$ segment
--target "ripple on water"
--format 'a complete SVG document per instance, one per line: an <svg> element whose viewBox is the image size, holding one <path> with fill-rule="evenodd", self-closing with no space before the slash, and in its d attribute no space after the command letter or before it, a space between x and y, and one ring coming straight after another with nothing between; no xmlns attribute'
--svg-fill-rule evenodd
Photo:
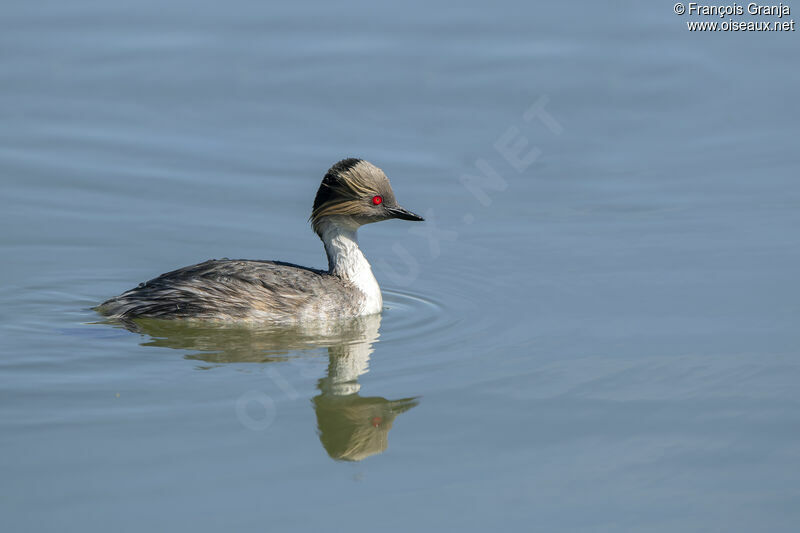
<svg viewBox="0 0 800 533"><path fill-rule="evenodd" d="M503 298L506 291L496 285L504 280L486 279L485 274L465 264L441 274L433 274L425 280L429 283L414 291L392 288L383 290L385 306L381 331L381 342L397 342L421 344L432 352L448 353L457 358L461 356L460 347L474 346L477 340L501 335L507 326L502 315L496 312L487 312L487 307L477 302L485 302L495 298Z"/></svg>
<svg viewBox="0 0 800 533"><path fill-rule="evenodd" d="M383 290L384 304L383 318L384 324L381 330L381 342L402 342L412 338L417 339L430 339L434 337L443 337L457 322L441 303L432 299L408 291L394 290Z"/></svg>

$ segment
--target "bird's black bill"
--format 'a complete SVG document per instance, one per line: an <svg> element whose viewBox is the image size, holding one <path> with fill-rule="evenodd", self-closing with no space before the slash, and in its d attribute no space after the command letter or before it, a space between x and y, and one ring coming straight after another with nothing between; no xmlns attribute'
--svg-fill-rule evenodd
<svg viewBox="0 0 800 533"><path fill-rule="evenodd" d="M391 208L388 211L394 219L395 218L413 221L424 221L424 218L418 215L403 208L398 206L399 207Z"/></svg>

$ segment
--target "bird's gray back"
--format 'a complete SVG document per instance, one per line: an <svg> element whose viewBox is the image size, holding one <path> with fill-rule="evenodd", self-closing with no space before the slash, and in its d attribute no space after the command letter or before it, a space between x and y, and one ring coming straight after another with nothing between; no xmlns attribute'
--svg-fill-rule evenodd
<svg viewBox="0 0 800 533"><path fill-rule="evenodd" d="M253 320L289 323L335 316L343 318L357 315L363 300L363 294L350 283L327 272L276 261L240 260L221 259L208 261L165 273L101 304L97 310L107 315L120 318L148 317L159 318L188 318L230 320Z"/></svg>

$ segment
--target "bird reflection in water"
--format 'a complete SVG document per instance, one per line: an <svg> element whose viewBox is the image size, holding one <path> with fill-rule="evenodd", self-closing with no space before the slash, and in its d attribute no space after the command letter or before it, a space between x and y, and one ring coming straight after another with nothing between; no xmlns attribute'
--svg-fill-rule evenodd
<svg viewBox="0 0 800 533"><path fill-rule="evenodd" d="M365 339L372 340L328 347L329 363L326 377L320 380L318 386L320 393L313 400L315 409L320 440L327 453L334 459L353 461L359 461L369 456L384 452L388 445L388 433L396 416L415 406L418 402L413 398L390 400L380 397L360 397L358 377L367 372L373 343L378 338L379 315L375 315L364 325Z"/></svg>
<svg viewBox="0 0 800 533"><path fill-rule="evenodd" d="M217 365L228 363L269 363L286 361L303 351L323 347L327 348L329 360L326 376L318 381L319 393L311 400L316 414L319 439L329 456L335 460L356 461L384 452L388 445L388 434L396 417L418 404L417 398L388 399L376 396L361 397L358 377L368 371L370 357L379 335L381 315L373 315L344 321L299 327L278 327L232 326L224 324L169 320L139 319L133 321L115 322L132 331L146 335L150 338L142 345L193 351L186 358Z"/></svg>

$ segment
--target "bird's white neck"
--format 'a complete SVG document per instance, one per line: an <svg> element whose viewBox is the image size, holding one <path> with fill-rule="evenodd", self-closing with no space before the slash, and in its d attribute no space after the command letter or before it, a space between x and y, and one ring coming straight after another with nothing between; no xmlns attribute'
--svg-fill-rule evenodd
<svg viewBox="0 0 800 533"><path fill-rule="evenodd" d="M324 244L329 264L329 273L345 279L357 287L365 295L365 301L360 314L365 315L381 312L383 306L380 288L372 272L371 266L358 246L357 235L358 225L344 217L331 217L331 221L325 221L320 226L320 236Z"/></svg>

